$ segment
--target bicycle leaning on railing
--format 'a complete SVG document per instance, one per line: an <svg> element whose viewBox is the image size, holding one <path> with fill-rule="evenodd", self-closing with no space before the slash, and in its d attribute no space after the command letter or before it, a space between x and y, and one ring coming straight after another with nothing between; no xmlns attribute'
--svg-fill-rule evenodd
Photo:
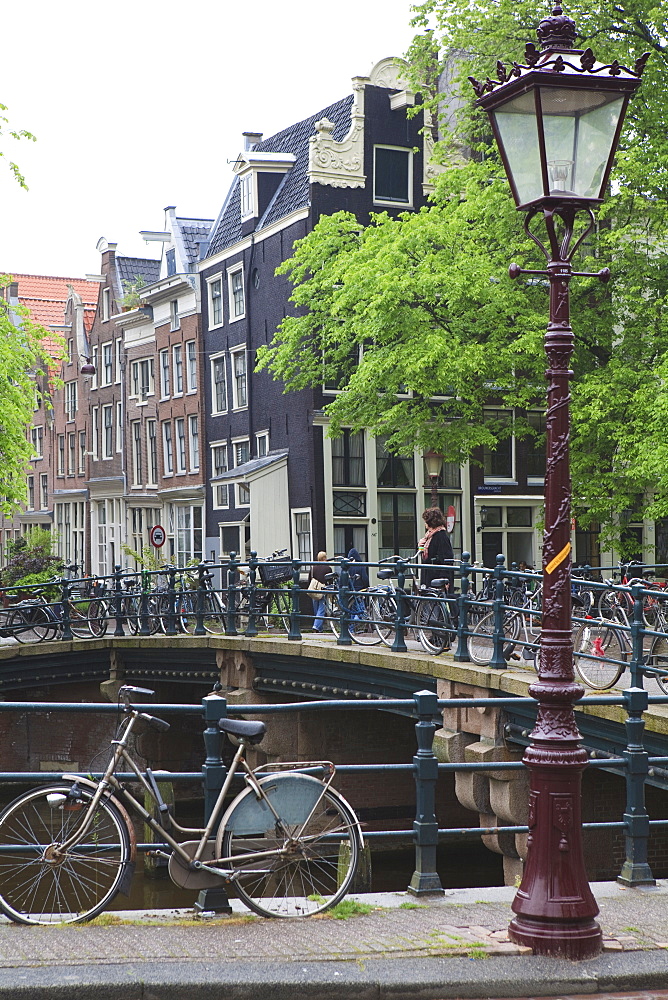
<svg viewBox="0 0 668 1000"><path fill-rule="evenodd" d="M259 744L266 730L264 722L220 719L217 725L239 745L205 828L182 828L164 802L152 770L141 771L129 749L132 734L144 726L165 733L170 724L143 711L138 699L152 697L151 690L126 685L119 689L119 707L124 709L112 746L110 762L100 780L64 775L62 782L33 789L18 797L0 814L0 910L13 921L26 924L78 923L91 919L107 907L119 891L127 892L134 868L136 838L128 810L135 813L171 851L158 846L153 855L169 859L168 871L175 884L190 889L230 886L248 907L265 917L303 917L322 912L343 899L353 880L363 843L360 823L349 803L331 786L336 767L329 761L269 764L252 769L245 760L248 747ZM154 806L148 811L116 775L125 764ZM233 799L222 816L225 799L238 769L243 771L245 788Z"/></svg>

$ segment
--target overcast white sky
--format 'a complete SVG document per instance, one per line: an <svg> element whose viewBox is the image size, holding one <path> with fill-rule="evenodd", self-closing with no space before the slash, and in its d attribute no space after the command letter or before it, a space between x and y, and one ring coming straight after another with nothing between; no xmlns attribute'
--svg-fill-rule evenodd
<svg viewBox="0 0 668 1000"><path fill-rule="evenodd" d="M181 215L216 218L232 176L229 163L242 148L242 131L262 131L266 137L349 93L351 76L366 75L374 64L386 56L404 54L411 39L410 0L339 0L325 5L314 0L190 0L114 0L103 4L94 0L36 0L12 5L0 62L0 102L7 106L11 126L34 132L38 142L0 140L6 158L18 161L30 188L26 193L14 182L4 159L0 159L0 271L78 277L99 271L98 238L117 243L120 254L157 257L156 245L142 242L138 230L163 228L163 207L174 204Z"/></svg>

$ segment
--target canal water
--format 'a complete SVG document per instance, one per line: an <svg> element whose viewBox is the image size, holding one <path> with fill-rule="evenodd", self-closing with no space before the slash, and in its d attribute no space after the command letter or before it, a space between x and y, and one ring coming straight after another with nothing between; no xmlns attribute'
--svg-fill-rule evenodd
<svg viewBox="0 0 668 1000"><path fill-rule="evenodd" d="M438 850L437 868L444 888L455 888L503 885L503 867L501 855L497 855L478 843L467 845L441 845ZM163 868L157 877L148 877L143 873L142 859L138 858L137 868L132 884L130 897L118 895L109 909L115 910L189 908L193 906L198 894L192 890L181 889L173 884ZM415 855L412 849L404 848L400 850L385 850L372 853L372 892L405 891L410 881L414 869Z"/></svg>

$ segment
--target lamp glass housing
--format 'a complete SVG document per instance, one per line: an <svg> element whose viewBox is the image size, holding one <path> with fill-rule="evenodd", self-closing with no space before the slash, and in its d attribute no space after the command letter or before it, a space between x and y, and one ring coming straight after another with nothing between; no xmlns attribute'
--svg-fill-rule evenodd
<svg viewBox="0 0 668 1000"><path fill-rule="evenodd" d="M424 460L427 473L430 479L440 477L442 467L443 459L442 455L433 451L424 452Z"/></svg>
<svg viewBox="0 0 668 1000"><path fill-rule="evenodd" d="M584 202L599 202L603 198L618 133L628 97L618 91L551 86L536 86L517 95L490 111L515 198L519 208L534 204L546 198Z"/></svg>

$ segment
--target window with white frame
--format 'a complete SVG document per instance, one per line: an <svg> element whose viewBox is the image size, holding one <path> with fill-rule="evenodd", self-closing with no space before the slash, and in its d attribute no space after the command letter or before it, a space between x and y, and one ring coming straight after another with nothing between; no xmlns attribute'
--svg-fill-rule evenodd
<svg viewBox="0 0 668 1000"><path fill-rule="evenodd" d="M76 433L70 432L68 435L68 462L67 471L69 476L74 476L76 472Z"/></svg>
<svg viewBox="0 0 668 1000"><path fill-rule="evenodd" d="M195 392L197 389L197 366L196 343L194 340L186 342L186 360L187 366L186 370L187 380L187 392Z"/></svg>
<svg viewBox="0 0 668 1000"><path fill-rule="evenodd" d="M35 493L34 476L27 476L27 510L34 510L35 506Z"/></svg>
<svg viewBox="0 0 668 1000"><path fill-rule="evenodd" d="M179 310L178 305L178 300L172 300L170 303L170 328L172 331L178 329L180 325Z"/></svg>
<svg viewBox="0 0 668 1000"><path fill-rule="evenodd" d="M77 382L75 381L65 382L65 394L64 398L66 419L69 421L74 420L77 410Z"/></svg>
<svg viewBox="0 0 668 1000"><path fill-rule="evenodd" d="M175 397L183 394L184 379L183 368L183 350L182 345L178 344L173 346L173 388Z"/></svg>
<svg viewBox="0 0 668 1000"><path fill-rule="evenodd" d="M191 415L188 418L189 436L190 470L194 472L199 470L200 462L199 435L198 415Z"/></svg>
<svg viewBox="0 0 668 1000"><path fill-rule="evenodd" d="M146 402L148 396L153 393L153 358L146 358L137 361L133 361L131 365L131 396L137 399L138 403Z"/></svg>
<svg viewBox="0 0 668 1000"><path fill-rule="evenodd" d="M412 201L412 189L413 155L411 150L406 148L386 146L374 146L374 202L392 205L410 205Z"/></svg>
<svg viewBox="0 0 668 1000"><path fill-rule="evenodd" d="M293 510L293 526L295 549L298 558L303 562L312 562L311 514L310 510Z"/></svg>
<svg viewBox="0 0 668 1000"><path fill-rule="evenodd" d="M74 338L68 338L67 343L67 364L71 365L73 360L74 344Z"/></svg>
<svg viewBox="0 0 668 1000"><path fill-rule="evenodd" d="M172 427L170 420L162 423L163 449L163 467L165 475L172 475L174 470L173 459L173 450Z"/></svg>
<svg viewBox="0 0 668 1000"><path fill-rule="evenodd" d="M31 427L31 439L33 451L32 459L39 459L43 458L43 427L41 426Z"/></svg>
<svg viewBox="0 0 668 1000"><path fill-rule="evenodd" d="M131 423L132 461L132 471L133 485L138 486L142 484L143 477L142 470L141 430L141 421L137 420Z"/></svg>
<svg viewBox="0 0 668 1000"><path fill-rule="evenodd" d="M160 382L161 398L166 398L170 396L171 387L170 378L170 366L169 349L164 349L160 351Z"/></svg>
<svg viewBox="0 0 668 1000"><path fill-rule="evenodd" d="M194 561L201 561L203 550L202 546L203 538L203 511L200 505L169 505L173 510L168 518L168 525L172 528L176 566L183 567Z"/></svg>
<svg viewBox="0 0 668 1000"><path fill-rule="evenodd" d="M102 458L106 460L113 458L114 438L113 415L113 404L102 406L102 439L103 443L102 454Z"/></svg>
<svg viewBox="0 0 668 1000"><path fill-rule="evenodd" d="M211 360L212 372L213 396L213 414L226 412L227 408L226 375L226 363L225 358L221 356Z"/></svg>
<svg viewBox="0 0 668 1000"><path fill-rule="evenodd" d="M111 301L111 292L110 288L106 287L102 289L102 321L108 321L110 317Z"/></svg>
<svg viewBox="0 0 668 1000"><path fill-rule="evenodd" d="M112 384L113 380L113 342L107 342L102 345L102 361L103 365L102 370L102 385L106 386Z"/></svg>
<svg viewBox="0 0 668 1000"><path fill-rule="evenodd" d="M95 369L95 371L91 378L91 389L98 389L99 369L99 348L96 344L92 349L92 363Z"/></svg>
<svg viewBox="0 0 668 1000"><path fill-rule="evenodd" d="M79 474L81 475L85 474L86 468L86 431L84 430L79 431L79 439L78 456Z"/></svg>
<svg viewBox="0 0 668 1000"><path fill-rule="evenodd" d="M229 300L229 319L231 323L244 317L245 311L244 278L242 265L228 272Z"/></svg>
<svg viewBox="0 0 668 1000"><path fill-rule="evenodd" d="M209 283L210 304L210 327L222 324L223 320L223 305L222 278L218 277Z"/></svg>
<svg viewBox="0 0 668 1000"><path fill-rule="evenodd" d="M513 414L511 410L491 409L485 409L485 422L493 433L497 434L497 443L493 447L485 446L483 450L483 467L485 480L515 481L515 457L514 438L512 433L513 423Z"/></svg>
<svg viewBox="0 0 668 1000"><path fill-rule="evenodd" d="M48 509L48 474L40 474L40 507L43 511Z"/></svg>
<svg viewBox="0 0 668 1000"><path fill-rule="evenodd" d="M57 441L57 473L60 477L65 475L65 434L59 434Z"/></svg>
<svg viewBox="0 0 668 1000"><path fill-rule="evenodd" d="M85 502L63 502L55 505L55 517L57 533L56 551L58 555L67 562L72 562L81 567L84 565L85 553L84 547L85 529Z"/></svg>
<svg viewBox="0 0 668 1000"><path fill-rule="evenodd" d="M217 444L212 446L211 450L212 462L212 473L213 477L217 477L227 471L227 444ZM228 483L221 484L213 483L214 506L217 508L227 508L229 505L229 494Z"/></svg>
<svg viewBox="0 0 668 1000"><path fill-rule="evenodd" d="M247 375L246 352L244 348L231 352L232 371L233 377L232 381L233 393L233 409L240 409L246 407L247 403Z"/></svg>
<svg viewBox="0 0 668 1000"><path fill-rule="evenodd" d="M158 469L157 443L156 430L156 420L152 419L147 421L146 427L147 443L147 485L157 485Z"/></svg>
<svg viewBox="0 0 668 1000"><path fill-rule="evenodd" d="M122 357L123 339L118 337L115 341L115 351L116 373L115 383L120 383L121 381Z"/></svg>
<svg viewBox="0 0 668 1000"><path fill-rule="evenodd" d="M97 460L99 456L99 406L94 406L91 411L91 449L93 459Z"/></svg>
<svg viewBox="0 0 668 1000"><path fill-rule="evenodd" d="M177 418L175 421L175 426L177 450L177 473L186 473L186 447L185 418Z"/></svg>
<svg viewBox="0 0 668 1000"><path fill-rule="evenodd" d="M237 485L237 494L236 507L245 507L250 506L250 484L243 482L239 482Z"/></svg>
<svg viewBox="0 0 668 1000"><path fill-rule="evenodd" d="M233 442L234 466L237 467L242 465L249 461L250 457L250 444L248 439L240 439Z"/></svg>
<svg viewBox="0 0 668 1000"><path fill-rule="evenodd" d="M123 449L123 428L122 405L122 401L117 401L116 406L116 453L122 453Z"/></svg>
<svg viewBox="0 0 668 1000"><path fill-rule="evenodd" d="M239 187L240 185L240 200L241 218L246 219L253 215L254 210L253 203L253 176L251 171L244 176L240 178Z"/></svg>
<svg viewBox="0 0 668 1000"><path fill-rule="evenodd" d="M256 434L256 453L258 458L264 457L268 454L269 446L269 431L263 431Z"/></svg>

